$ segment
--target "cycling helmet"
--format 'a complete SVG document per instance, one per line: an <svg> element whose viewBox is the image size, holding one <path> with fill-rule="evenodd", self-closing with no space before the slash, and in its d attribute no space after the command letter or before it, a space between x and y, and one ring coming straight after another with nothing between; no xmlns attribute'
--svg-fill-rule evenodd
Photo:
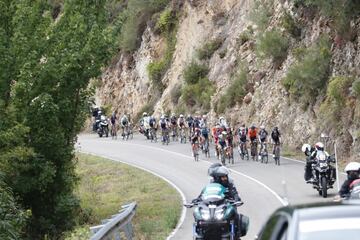
<svg viewBox="0 0 360 240"><path fill-rule="evenodd" d="M195 128L195 132L200 132L200 128Z"/></svg>
<svg viewBox="0 0 360 240"><path fill-rule="evenodd" d="M265 130L265 126L263 124L262 126L261 124L260 129Z"/></svg>
<svg viewBox="0 0 360 240"><path fill-rule="evenodd" d="M301 147L302 151L303 152L305 153L311 151L311 146L308 144L303 144L302 149Z"/></svg>
<svg viewBox="0 0 360 240"><path fill-rule="evenodd" d="M225 119L222 115L219 119L219 121L221 121Z"/></svg>
<svg viewBox="0 0 360 240"><path fill-rule="evenodd" d="M251 126L251 129L255 129L256 127L255 123L254 125L253 123Z"/></svg>
<svg viewBox="0 0 360 240"><path fill-rule="evenodd" d="M226 131L222 131L221 134L223 135L227 135L227 132Z"/></svg>
<svg viewBox="0 0 360 240"><path fill-rule="evenodd" d="M147 112L143 112L143 117L147 116L148 115Z"/></svg>
<svg viewBox="0 0 360 240"><path fill-rule="evenodd" d="M202 118L205 119L208 117L205 115L203 115Z"/></svg>
<svg viewBox="0 0 360 240"><path fill-rule="evenodd" d="M356 162L351 162L347 164L344 170L347 174L349 172L352 171L359 171L360 167L360 163Z"/></svg>
<svg viewBox="0 0 360 240"><path fill-rule="evenodd" d="M182 114L180 114L179 117L182 118L185 116Z"/></svg>
<svg viewBox="0 0 360 240"><path fill-rule="evenodd" d="M324 144L322 142L318 142L315 144L315 148L319 151L324 151Z"/></svg>

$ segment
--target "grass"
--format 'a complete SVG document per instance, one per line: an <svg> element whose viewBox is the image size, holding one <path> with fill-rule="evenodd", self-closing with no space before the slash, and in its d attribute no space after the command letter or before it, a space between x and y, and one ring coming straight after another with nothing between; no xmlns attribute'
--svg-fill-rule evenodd
<svg viewBox="0 0 360 240"><path fill-rule="evenodd" d="M87 222L83 225L95 225L99 224L101 220L109 217L118 212L122 205L135 201L138 203L136 214L133 220L133 225L136 239L165 239L176 225L181 213L181 199L178 193L168 183L144 171L113 161L85 154L79 154L77 172L81 180L77 192L80 199L82 208L86 210L87 214ZM84 236L87 236L83 230L76 230ZM75 237L68 239L77 239Z"/></svg>

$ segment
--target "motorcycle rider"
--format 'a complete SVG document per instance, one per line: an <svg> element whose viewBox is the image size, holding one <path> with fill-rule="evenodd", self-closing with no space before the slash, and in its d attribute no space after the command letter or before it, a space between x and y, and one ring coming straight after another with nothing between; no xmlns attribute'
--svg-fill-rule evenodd
<svg viewBox="0 0 360 240"><path fill-rule="evenodd" d="M227 168L218 163L216 163L211 165L208 171L209 176L213 178L209 181L212 183L217 183L222 185L227 190L225 195L225 199L232 200L232 201L241 202L241 199L235 186L232 179L229 178L229 172ZM235 223L238 227L238 229L241 229L240 222L240 216L235 207L236 211L235 218ZM201 199L204 189L203 189L198 197L192 200L192 203L196 203L201 201Z"/></svg>
<svg viewBox="0 0 360 240"><path fill-rule="evenodd" d="M347 178L342 185L340 191L339 190L339 195L341 198L345 198L349 196L350 192L350 186L353 181L360 178L360 163L356 162L351 162L347 164L344 170L347 174Z"/></svg>
<svg viewBox="0 0 360 240"><path fill-rule="evenodd" d="M312 173L312 164L316 161L317 151L322 151L324 152L327 159L331 156L325 151L324 150L324 144L321 142L317 142L314 147L312 147L308 144L304 144L302 147L302 150L307 157L306 159L305 172L304 176L305 180L307 183L311 183L316 182L316 179L313 178ZM335 169L333 166L329 165L330 171L332 171L332 176L336 176Z"/></svg>

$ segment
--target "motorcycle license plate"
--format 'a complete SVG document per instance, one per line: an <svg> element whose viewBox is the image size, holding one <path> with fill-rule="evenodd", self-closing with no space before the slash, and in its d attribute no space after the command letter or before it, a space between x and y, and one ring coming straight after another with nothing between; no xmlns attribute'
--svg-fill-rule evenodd
<svg viewBox="0 0 360 240"><path fill-rule="evenodd" d="M320 168L322 168L327 167L327 163L320 163Z"/></svg>

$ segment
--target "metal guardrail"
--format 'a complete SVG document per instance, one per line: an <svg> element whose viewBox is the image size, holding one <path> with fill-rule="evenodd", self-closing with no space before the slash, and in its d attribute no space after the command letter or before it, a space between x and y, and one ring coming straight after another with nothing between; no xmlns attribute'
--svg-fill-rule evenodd
<svg viewBox="0 0 360 240"><path fill-rule="evenodd" d="M134 202L127 205L122 206L122 208L119 213L120 214L113 215L111 219L102 220L103 224L98 226L90 227L91 232L94 234L89 240L122 240L121 233L125 233L124 234L127 240L132 240L134 235L131 221L136 211L137 204L138 203Z"/></svg>

